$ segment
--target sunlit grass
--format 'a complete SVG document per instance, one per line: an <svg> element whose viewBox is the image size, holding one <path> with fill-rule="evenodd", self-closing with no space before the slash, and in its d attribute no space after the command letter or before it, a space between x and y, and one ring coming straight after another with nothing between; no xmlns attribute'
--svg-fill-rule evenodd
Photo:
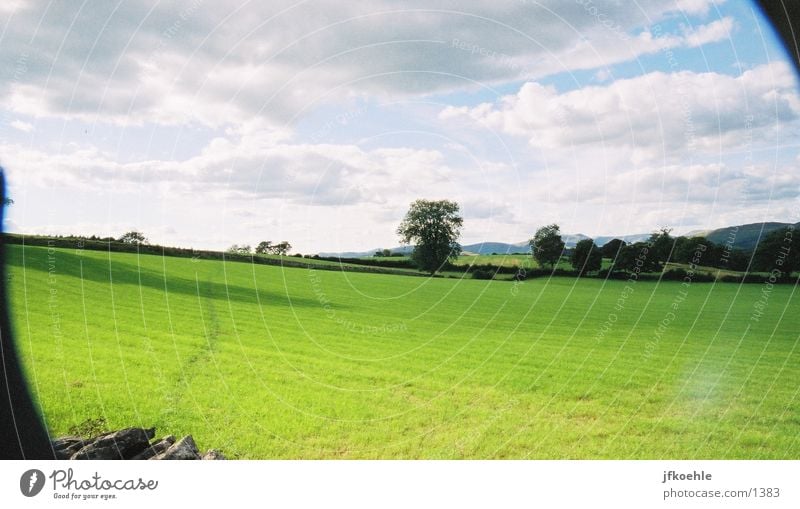
<svg viewBox="0 0 800 509"><path fill-rule="evenodd" d="M61 435L90 420L105 418L107 427L156 426L161 434L192 434L202 447L222 449L228 456L242 458L797 458L800 452L800 351L800 307L793 286L772 287L759 320L753 320L756 302L763 301L763 285L661 283L543 278L520 283L365 274L126 254L9 246L13 314L17 341L35 392L54 435Z"/></svg>

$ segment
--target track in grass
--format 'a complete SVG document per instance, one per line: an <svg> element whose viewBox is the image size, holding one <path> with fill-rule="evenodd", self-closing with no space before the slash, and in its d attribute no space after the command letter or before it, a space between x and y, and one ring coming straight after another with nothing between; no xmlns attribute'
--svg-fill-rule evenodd
<svg viewBox="0 0 800 509"><path fill-rule="evenodd" d="M394 276L292 268L130 254L9 246L9 274L17 339L33 388L54 435L103 417L108 427L155 426L164 434L193 434L197 440L237 458L797 458L800 453L800 303L795 287L699 283L690 284L554 278L521 283Z"/></svg>

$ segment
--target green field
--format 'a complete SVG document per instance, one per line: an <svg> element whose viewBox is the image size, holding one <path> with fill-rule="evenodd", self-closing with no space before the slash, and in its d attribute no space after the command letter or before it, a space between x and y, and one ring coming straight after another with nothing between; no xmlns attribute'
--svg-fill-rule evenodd
<svg viewBox="0 0 800 509"><path fill-rule="evenodd" d="M530 268L540 268L538 262L530 255L523 255L509 254L507 255L462 255L453 263L460 266L471 265L481 265L490 264L496 266ZM572 267L565 261L558 265L571 269Z"/></svg>
<svg viewBox="0 0 800 509"><path fill-rule="evenodd" d="M216 448L236 458L800 458L800 300L794 286L695 283L687 289L678 283L607 281L598 279L542 278L521 283L367 274L128 254L9 246L9 278L17 340L35 393L54 435L95 427L157 426L159 434L192 434L201 448Z"/></svg>
<svg viewBox="0 0 800 509"><path fill-rule="evenodd" d="M452 261L452 264L459 267L465 267L475 265L492 265L496 267L516 267L526 269L535 269L543 267L529 254L497 254L493 255L462 255ZM365 258L379 263L385 260L408 260L409 257L369 257ZM567 257L563 257L561 261L557 264L557 268L568 270L574 270ZM603 268L608 268L611 264L611 259L603 259ZM452 272L447 275L455 275L458 273Z"/></svg>
<svg viewBox="0 0 800 509"><path fill-rule="evenodd" d="M535 261L531 255L512 254L502 255L461 255L451 263L457 266L480 265L490 264L496 266L509 267L538 268L539 264ZM367 257L367 259L379 262L386 260L409 260L407 255L402 257ZM571 265L565 260L559 264L559 267L571 269Z"/></svg>

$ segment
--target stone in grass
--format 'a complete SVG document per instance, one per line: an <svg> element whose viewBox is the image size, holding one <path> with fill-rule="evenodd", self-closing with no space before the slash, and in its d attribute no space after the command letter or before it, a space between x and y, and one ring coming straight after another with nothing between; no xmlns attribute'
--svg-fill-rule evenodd
<svg viewBox="0 0 800 509"><path fill-rule="evenodd" d="M214 449L210 449L203 455L201 459L204 460L225 460L225 458L221 452Z"/></svg>
<svg viewBox="0 0 800 509"><path fill-rule="evenodd" d="M71 435L73 436L67 436L61 437L51 441L52 447L57 450L67 448L77 443L82 443L86 442L86 440L78 436Z"/></svg>
<svg viewBox="0 0 800 509"><path fill-rule="evenodd" d="M146 460L163 453L171 446L175 443L175 438L173 435L169 435L152 444L143 451L130 459L133 460Z"/></svg>
<svg viewBox="0 0 800 509"><path fill-rule="evenodd" d="M68 459L79 450L90 442L77 436L66 436L53 440L51 443L55 456L55 458L61 460Z"/></svg>
<svg viewBox="0 0 800 509"><path fill-rule="evenodd" d="M149 440L155 436L155 429L151 428L146 430L141 428L127 428L122 430L102 435L94 439L88 444L83 447L70 458L74 460L87 459L95 460L128 459L142 452L150 445Z"/></svg>
<svg viewBox="0 0 800 509"><path fill-rule="evenodd" d="M187 435L168 448L165 452L151 458L153 460L199 460L200 457L198 449L191 435Z"/></svg>

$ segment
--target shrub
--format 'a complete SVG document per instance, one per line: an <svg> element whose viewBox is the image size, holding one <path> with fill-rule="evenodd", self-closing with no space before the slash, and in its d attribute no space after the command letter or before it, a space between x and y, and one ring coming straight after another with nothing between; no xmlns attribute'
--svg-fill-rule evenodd
<svg viewBox="0 0 800 509"><path fill-rule="evenodd" d="M688 274L686 270L682 268L674 268L664 272L662 276L662 280L673 281L681 281L685 279Z"/></svg>
<svg viewBox="0 0 800 509"><path fill-rule="evenodd" d="M489 280L493 279L494 275L491 271L488 271L483 269L480 269L472 271L472 278L482 280Z"/></svg>

